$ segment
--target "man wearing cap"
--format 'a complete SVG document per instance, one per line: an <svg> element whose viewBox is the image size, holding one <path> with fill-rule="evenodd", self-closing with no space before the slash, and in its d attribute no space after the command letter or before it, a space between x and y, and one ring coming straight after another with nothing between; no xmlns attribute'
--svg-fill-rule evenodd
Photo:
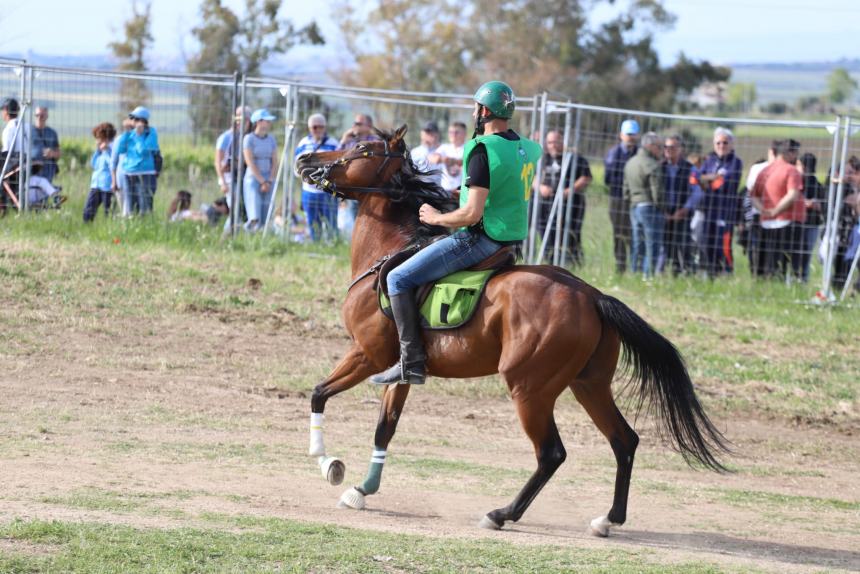
<svg viewBox="0 0 860 574"><path fill-rule="evenodd" d="M624 171L623 194L625 202L631 206L629 214L632 228L632 241L631 260L633 273L642 272L645 279L652 278L656 270L665 223L665 193L661 163L663 143L655 132L647 132L642 139L642 144L635 156L626 163Z"/></svg>
<svg viewBox="0 0 860 574"><path fill-rule="evenodd" d="M152 212L153 200L157 187L156 155L160 154L157 132L154 128L149 126L150 111L142 106L138 106L128 116L134 123L134 129L122 133L116 147L117 156L124 155L122 161L125 183L123 202L123 215L128 216L136 213L145 214ZM112 190L120 189L115 167L112 171Z"/></svg>
<svg viewBox="0 0 860 574"><path fill-rule="evenodd" d="M387 279L388 293L400 343L400 361L392 367L370 379L374 384L423 383L426 375L425 362L426 358L415 294L416 287L478 263L506 245L523 242L527 235L527 214L536 164L542 152L539 144L521 137L507 126L515 108L515 96L509 85L499 81L490 81L481 86L474 96L475 105L476 137L466 144L463 155L464 179L460 188L459 209L444 214L426 203L419 208L419 219L425 224L460 229L420 251L390 272Z"/></svg>
<svg viewBox="0 0 860 574"><path fill-rule="evenodd" d="M319 189L315 185L302 182L302 208L306 215L308 228L313 242L322 239L322 227L326 224L332 234L337 228L337 213L338 207L337 198ZM338 150L339 142L327 133L327 120L323 114L315 113L310 116L307 122L309 133L299 141L295 149L295 158L304 153L312 153Z"/></svg>
<svg viewBox="0 0 860 574"><path fill-rule="evenodd" d="M437 150L440 144L440 139L439 128L435 121L428 121L422 128L420 136L421 144L410 151L411 158L418 169L428 174L425 179L441 186L442 174L442 164L429 163L429 156Z"/></svg>
<svg viewBox="0 0 860 574"><path fill-rule="evenodd" d="M47 126L48 110L45 106L37 106L34 111L35 123L32 130L32 147L33 161L41 163L41 176L51 182L58 171L57 161L60 157L60 144L57 132L52 128Z"/></svg>
<svg viewBox="0 0 860 574"><path fill-rule="evenodd" d="M614 252L617 273L623 273L626 268L631 235L630 206L623 199L624 168L628 160L635 155L638 149L637 145L640 129L638 122L632 119L628 119L622 122L619 136L620 142L609 150L604 160L604 182L608 188L610 196L609 211L610 218L613 229Z"/></svg>
<svg viewBox="0 0 860 574"><path fill-rule="evenodd" d="M253 232L264 226L269 214L273 193L274 180L278 165L277 144L275 139L269 132L276 117L264 108L254 110L251 116L251 132L244 136L243 151L246 169L243 180L243 195L247 220L244 228L248 231Z"/></svg>

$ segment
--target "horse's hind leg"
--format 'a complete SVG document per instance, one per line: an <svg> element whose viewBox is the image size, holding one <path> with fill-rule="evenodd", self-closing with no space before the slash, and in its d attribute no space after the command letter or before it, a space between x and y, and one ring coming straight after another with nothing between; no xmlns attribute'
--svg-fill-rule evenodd
<svg viewBox="0 0 860 574"><path fill-rule="evenodd" d="M518 521L537 495L564 461L566 454L553 417L555 398L551 400L542 400L538 397L532 396L525 397L515 395L515 401L519 417L526 433L533 443L538 465L536 470L510 505L490 512L479 522L481 527L491 529L500 529L506 521Z"/></svg>
<svg viewBox="0 0 860 574"><path fill-rule="evenodd" d="M359 486L353 487L344 492L340 499L339 506L357 509L364 508L366 495L375 494L379 489L383 467L387 452L387 448L395 433L399 419L411 386L395 384L389 386L385 389L374 439L374 447L367 475L363 483Z"/></svg>
<svg viewBox="0 0 860 574"><path fill-rule="evenodd" d="M638 436L628 424L616 406L612 395L611 384L618 358L618 341L614 334L608 335L605 330L602 340L586 367L571 386L576 398L584 408L600 431L608 440L615 456L617 465L613 504L608 514L594 519L591 523L590 533L603 537L608 536L610 526L618 526L626 522L626 515L629 489L635 451L639 441Z"/></svg>

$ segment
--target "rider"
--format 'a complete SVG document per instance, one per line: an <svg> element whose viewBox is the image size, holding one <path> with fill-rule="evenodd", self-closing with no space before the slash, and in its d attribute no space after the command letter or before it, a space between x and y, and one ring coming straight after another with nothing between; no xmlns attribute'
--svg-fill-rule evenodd
<svg viewBox="0 0 860 574"><path fill-rule="evenodd" d="M518 244L527 237L527 213L536 163L542 152L538 144L519 135L507 126L515 108L515 97L511 87L501 81L490 81L481 86L474 96L475 105L473 116L476 122L475 136L464 146L463 171L465 177L460 189L460 208L448 213L442 213L427 203L420 206L419 217L424 224L460 229L420 251L390 272L387 278L388 292L400 342L401 357L399 363L370 379L375 384L409 383L418 384L424 383L426 354L423 343L418 308L415 298L416 288L452 273L475 265L508 244Z"/></svg>

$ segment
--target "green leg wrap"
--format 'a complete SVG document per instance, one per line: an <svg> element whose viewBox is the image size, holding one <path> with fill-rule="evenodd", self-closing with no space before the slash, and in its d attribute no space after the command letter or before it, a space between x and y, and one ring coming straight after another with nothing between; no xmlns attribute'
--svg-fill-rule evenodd
<svg viewBox="0 0 860 574"><path fill-rule="evenodd" d="M383 463L371 462L367 475L361 486L361 490L366 494L373 494L377 492L380 486Z"/></svg>

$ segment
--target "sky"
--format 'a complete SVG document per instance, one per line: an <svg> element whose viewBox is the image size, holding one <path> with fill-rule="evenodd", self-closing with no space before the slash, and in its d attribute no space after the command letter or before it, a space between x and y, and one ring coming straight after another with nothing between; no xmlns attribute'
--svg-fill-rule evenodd
<svg viewBox="0 0 860 574"><path fill-rule="evenodd" d="M663 65L673 63L681 51L695 59L706 59L718 64L831 61L843 58L860 58L860 44L857 40L857 31L860 27L860 3L855 0L665 0L665 7L678 17L674 29L660 35L656 44ZM106 53L106 44L117 37L123 22L130 14L130 4L121 0L42 0L26 2L5 0L0 19L0 55L14 52L59 55L97 55ZM194 44L189 32L198 20L199 0L152 0L153 56L166 61L194 51ZM329 0L306 2L299 0L285 0L281 13L300 25L316 19L329 43L325 47L301 50L300 54L319 55L335 58L342 47L337 40L337 29L332 20ZM596 20L609 17L613 8L600 6L595 13ZM225 4L240 12L244 0L225 0Z"/></svg>

